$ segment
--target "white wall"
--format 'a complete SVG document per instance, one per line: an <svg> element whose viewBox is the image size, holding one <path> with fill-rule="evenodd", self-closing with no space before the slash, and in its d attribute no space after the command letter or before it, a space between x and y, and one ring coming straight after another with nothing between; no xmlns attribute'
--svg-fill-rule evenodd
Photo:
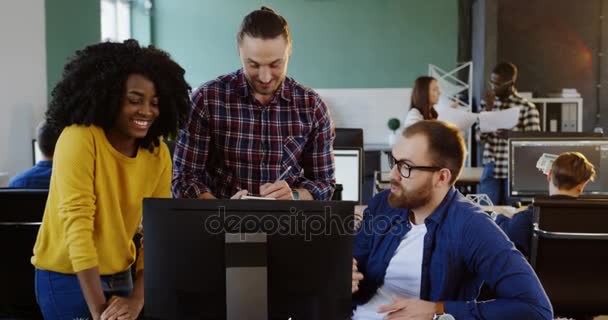
<svg viewBox="0 0 608 320"><path fill-rule="evenodd" d="M323 99L329 107L334 123L335 127L344 128L362 128L364 132L364 142L366 145L375 144L388 144L388 137L391 131L388 127L387 123L390 118L396 118L400 120L402 127L410 105L411 88L373 88L351 89L314 89Z"/></svg>
<svg viewBox="0 0 608 320"><path fill-rule="evenodd" d="M45 5L44 0L0 0L0 7L0 172L7 172L12 175L31 166L32 162L32 155L31 140L34 136L35 128L38 122L42 120L46 107L47 100L46 96L47 88L45 32ZM0 176L0 187L4 187L7 181Z"/></svg>

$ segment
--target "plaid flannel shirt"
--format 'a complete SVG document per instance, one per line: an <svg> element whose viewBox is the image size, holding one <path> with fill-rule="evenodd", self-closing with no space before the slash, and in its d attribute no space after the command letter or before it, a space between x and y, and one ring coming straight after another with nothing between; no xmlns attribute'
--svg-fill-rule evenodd
<svg viewBox="0 0 608 320"><path fill-rule="evenodd" d="M509 157L508 140L500 138L494 133L480 133L478 123L476 126L476 133L477 141L481 142L484 148L483 153L483 164L494 162L494 178L499 179L506 179L508 176L508 163ZM519 107L520 111L518 123L511 131L525 131L529 132L541 130L539 113L535 105L516 93L512 93L503 103L497 96L494 109L503 110L514 107ZM481 103L482 110L486 108L485 102Z"/></svg>
<svg viewBox="0 0 608 320"><path fill-rule="evenodd" d="M334 129L328 108L317 93L288 77L282 83L271 102L266 106L260 104L250 91L242 70L221 76L203 85L192 93L192 108L189 120L181 131L175 148L172 190L174 196L182 198L196 198L199 194L208 192L219 198L228 198L243 188L248 190L250 195L259 195L260 186L265 183L272 183L291 166L285 181L293 188L305 188L318 200L329 200L333 194L335 183L333 151Z"/></svg>

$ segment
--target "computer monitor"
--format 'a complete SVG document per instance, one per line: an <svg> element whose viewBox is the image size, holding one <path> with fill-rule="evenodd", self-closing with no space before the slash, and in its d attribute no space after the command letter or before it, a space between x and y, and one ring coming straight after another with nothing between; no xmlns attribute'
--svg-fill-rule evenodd
<svg viewBox="0 0 608 320"><path fill-rule="evenodd" d="M40 161L43 159L43 155L42 152L41 152L36 139L32 139L32 153L33 165L35 165Z"/></svg>
<svg viewBox="0 0 608 320"><path fill-rule="evenodd" d="M359 128L335 128L335 134L334 147L358 147L363 148L364 142L363 129Z"/></svg>
<svg viewBox="0 0 608 320"><path fill-rule="evenodd" d="M36 300L34 292L34 268L30 261L32 251L42 219L48 193L46 190L0 189L0 207L2 208L0 216L0 244L2 244L2 252L3 258L0 264L0 273L3 277L2 286L0 293L0 319L42 319Z"/></svg>
<svg viewBox="0 0 608 320"><path fill-rule="evenodd" d="M342 201L204 200L190 199L144 199L145 263L145 289L146 303L144 314L146 319L287 319L327 320L350 319L351 305L352 233L354 222L354 202Z"/></svg>
<svg viewBox="0 0 608 320"><path fill-rule="evenodd" d="M545 153L558 155L564 152L581 152L595 167L597 178L585 187L583 194L604 196L608 195L608 138L581 137L579 138L517 138L509 139L509 192L512 197L533 197L539 195L548 195L548 188L547 177L536 166L538 159Z"/></svg>
<svg viewBox="0 0 608 320"><path fill-rule="evenodd" d="M361 202L361 195L363 179L362 175L363 157L363 152L361 148L348 148L334 147L335 175L337 184L341 184L342 186L341 200Z"/></svg>

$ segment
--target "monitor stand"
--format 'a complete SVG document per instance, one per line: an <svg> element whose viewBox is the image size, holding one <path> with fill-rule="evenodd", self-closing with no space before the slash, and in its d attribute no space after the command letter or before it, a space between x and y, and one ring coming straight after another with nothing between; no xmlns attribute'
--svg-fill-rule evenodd
<svg viewBox="0 0 608 320"><path fill-rule="evenodd" d="M225 233L225 242L226 280L226 296L227 320L258 319L268 319L268 297L267 254L267 238L266 233Z"/></svg>

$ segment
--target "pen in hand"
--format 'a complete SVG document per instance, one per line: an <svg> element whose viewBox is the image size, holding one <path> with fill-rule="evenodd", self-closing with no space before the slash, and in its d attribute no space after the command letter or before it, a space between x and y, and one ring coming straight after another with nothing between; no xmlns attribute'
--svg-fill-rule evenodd
<svg viewBox="0 0 608 320"><path fill-rule="evenodd" d="M279 177L275 182L277 182L283 180L288 174L292 167L293 166L289 166Z"/></svg>

